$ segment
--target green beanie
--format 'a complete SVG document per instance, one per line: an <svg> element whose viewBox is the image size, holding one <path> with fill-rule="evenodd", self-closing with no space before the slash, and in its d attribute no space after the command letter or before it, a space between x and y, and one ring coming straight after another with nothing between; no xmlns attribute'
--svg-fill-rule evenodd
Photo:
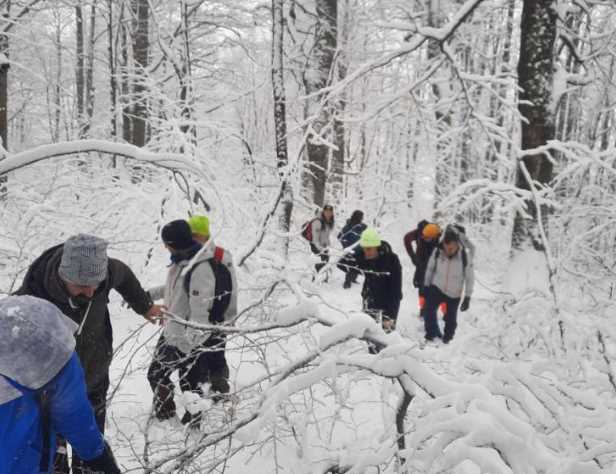
<svg viewBox="0 0 616 474"><path fill-rule="evenodd" d="M368 248L379 247L381 244L381 238L375 228L368 228L361 234L360 243L361 248Z"/></svg>
<svg viewBox="0 0 616 474"><path fill-rule="evenodd" d="M201 235L206 237L210 237L210 225L208 217L203 215L195 215L190 217L188 221L190 227L193 234Z"/></svg>

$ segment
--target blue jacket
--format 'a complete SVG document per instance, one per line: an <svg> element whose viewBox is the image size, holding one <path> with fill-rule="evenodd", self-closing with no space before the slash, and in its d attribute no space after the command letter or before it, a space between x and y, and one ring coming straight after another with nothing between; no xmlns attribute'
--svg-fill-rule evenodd
<svg viewBox="0 0 616 474"><path fill-rule="evenodd" d="M343 247L343 248L347 248L359 241L363 232L367 228L366 224L362 223L352 225L348 220L346 224L338 235L338 239Z"/></svg>
<svg viewBox="0 0 616 474"><path fill-rule="evenodd" d="M59 374L39 390L32 390L2 376L0 380L7 381L22 393L22 396L0 405L0 474L41 474L39 469L42 453L42 422L37 393L44 391L48 397L50 420L49 455L49 473L53 465L53 461L56 449L56 433L67 440L82 459L91 460L101 455L104 449L103 438L97 427L92 408L87 398L83 372L76 354L74 353Z"/></svg>
<svg viewBox="0 0 616 474"><path fill-rule="evenodd" d="M68 440L78 455L88 462L106 452L103 438L97 427L93 411L87 396L83 370L75 351L75 340L73 335L78 326L50 302L30 296L10 296L0 301L0 474L36 474L51 472L52 462L56 449L56 433ZM45 437L43 421L47 420Z"/></svg>

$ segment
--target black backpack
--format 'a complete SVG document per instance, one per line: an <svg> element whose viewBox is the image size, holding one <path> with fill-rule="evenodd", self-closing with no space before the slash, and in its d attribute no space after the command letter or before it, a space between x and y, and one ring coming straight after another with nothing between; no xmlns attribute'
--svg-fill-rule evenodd
<svg viewBox="0 0 616 474"><path fill-rule="evenodd" d="M223 263L224 249L220 247L216 247L214 253L214 257L207 260L211 267L215 278L214 300L212 306L209 319L212 324L224 322L224 316L230 304L233 290L233 283L231 273L228 267ZM190 295L190 285L193 271L199 264L205 262L203 261L193 266L187 273L184 278L183 286L186 293Z"/></svg>

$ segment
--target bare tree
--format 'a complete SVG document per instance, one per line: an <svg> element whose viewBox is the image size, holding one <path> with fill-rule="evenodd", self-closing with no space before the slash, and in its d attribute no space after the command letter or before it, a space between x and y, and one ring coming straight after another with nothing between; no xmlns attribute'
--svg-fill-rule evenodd
<svg viewBox="0 0 616 474"><path fill-rule="evenodd" d="M554 138L555 130L552 100L554 69L554 48L557 30L557 13L550 2L544 2L533 0L524 0L521 25L520 55L518 65L518 84L520 89L519 104L518 108L523 118L521 123L522 135L521 150L528 150L543 146L550 140ZM544 154L538 153L525 156L519 163L516 181L516 187L525 190L531 190L535 182L540 185L548 184L552 180L553 164L550 158ZM545 218L547 209L537 210L534 201L528 200L527 207L532 221L518 213L515 218L513 234L513 244L515 248L521 248L525 242L530 242L537 248L543 248L540 237L534 232L534 223L540 214Z"/></svg>
<svg viewBox="0 0 616 474"><path fill-rule="evenodd" d="M313 193L313 201L317 206L322 207L325 201L326 187L329 171L330 152L333 146L332 141L335 135L334 130L332 105L318 92L332 83L334 60L337 47L337 0L316 0L316 21L313 45L303 78L307 94L312 95L308 109L309 118L306 149Z"/></svg>
<svg viewBox="0 0 616 474"><path fill-rule="evenodd" d="M131 6L133 17L133 42L132 46L135 66L135 77L133 89L134 97L132 139L132 143L137 146L144 146L147 140L147 99L146 95L147 89L145 83L145 71L148 67L149 37L149 4L148 0L131 0Z"/></svg>
<svg viewBox="0 0 616 474"><path fill-rule="evenodd" d="M290 227L291 217L293 206L293 195L289 177L290 170L288 153L286 111L286 96L284 82L284 66L283 55L285 22L284 9L284 0L272 0L272 65L271 70L274 101L274 112L276 155L276 160L281 182L280 198L282 202L282 212L280 218L280 226L283 233L288 234ZM285 235L283 249L286 256L288 252L288 236Z"/></svg>

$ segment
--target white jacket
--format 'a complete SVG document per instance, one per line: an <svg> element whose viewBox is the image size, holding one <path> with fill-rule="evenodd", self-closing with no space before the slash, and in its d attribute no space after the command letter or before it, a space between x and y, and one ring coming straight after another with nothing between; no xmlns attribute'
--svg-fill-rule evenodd
<svg viewBox="0 0 616 474"><path fill-rule="evenodd" d="M318 249L323 250L331 247L330 238L333 231L333 225L329 226L325 224L321 217L317 217L312 222L312 230L313 238L312 242Z"/></svg>
<svg viewBox="0 0 616 474"><path fill-rule="evenodd" d="M196 255L189 261L182 261L169 267L167 279L164 289L164 303L169 312L181 319L200 324L213 324L210 320L210 312L213 306L216 280L209 260L214 258L215 245L211 238ZM173 345L185 354L189 353L211 336L210 332L192 328L170 318L165 326L164 335L167 344ZM231 254L225 250L222 262L230 271L233 285L230 303L224 315L225 322L233 319L237 313L237 280ZM184 281L187 274L192 269L189 292L185 291ZM161 291L149 290L153 299L159 299Z"/></svg>
<svg viewBox="0 0 616 474"><path fill-rule="evenodd" d="M463 292L466 297L471 297L473 292L474 284L474 271L473 260L474 252L466 251L467 259L467 265L465 270L463 263L463 251L464 247L460 244L460 250L452 257L448 257L444 250L438 247L434 250L427 265L424 283L425 287L435 286L448 297L457 299L462 297Z"/></svg>

